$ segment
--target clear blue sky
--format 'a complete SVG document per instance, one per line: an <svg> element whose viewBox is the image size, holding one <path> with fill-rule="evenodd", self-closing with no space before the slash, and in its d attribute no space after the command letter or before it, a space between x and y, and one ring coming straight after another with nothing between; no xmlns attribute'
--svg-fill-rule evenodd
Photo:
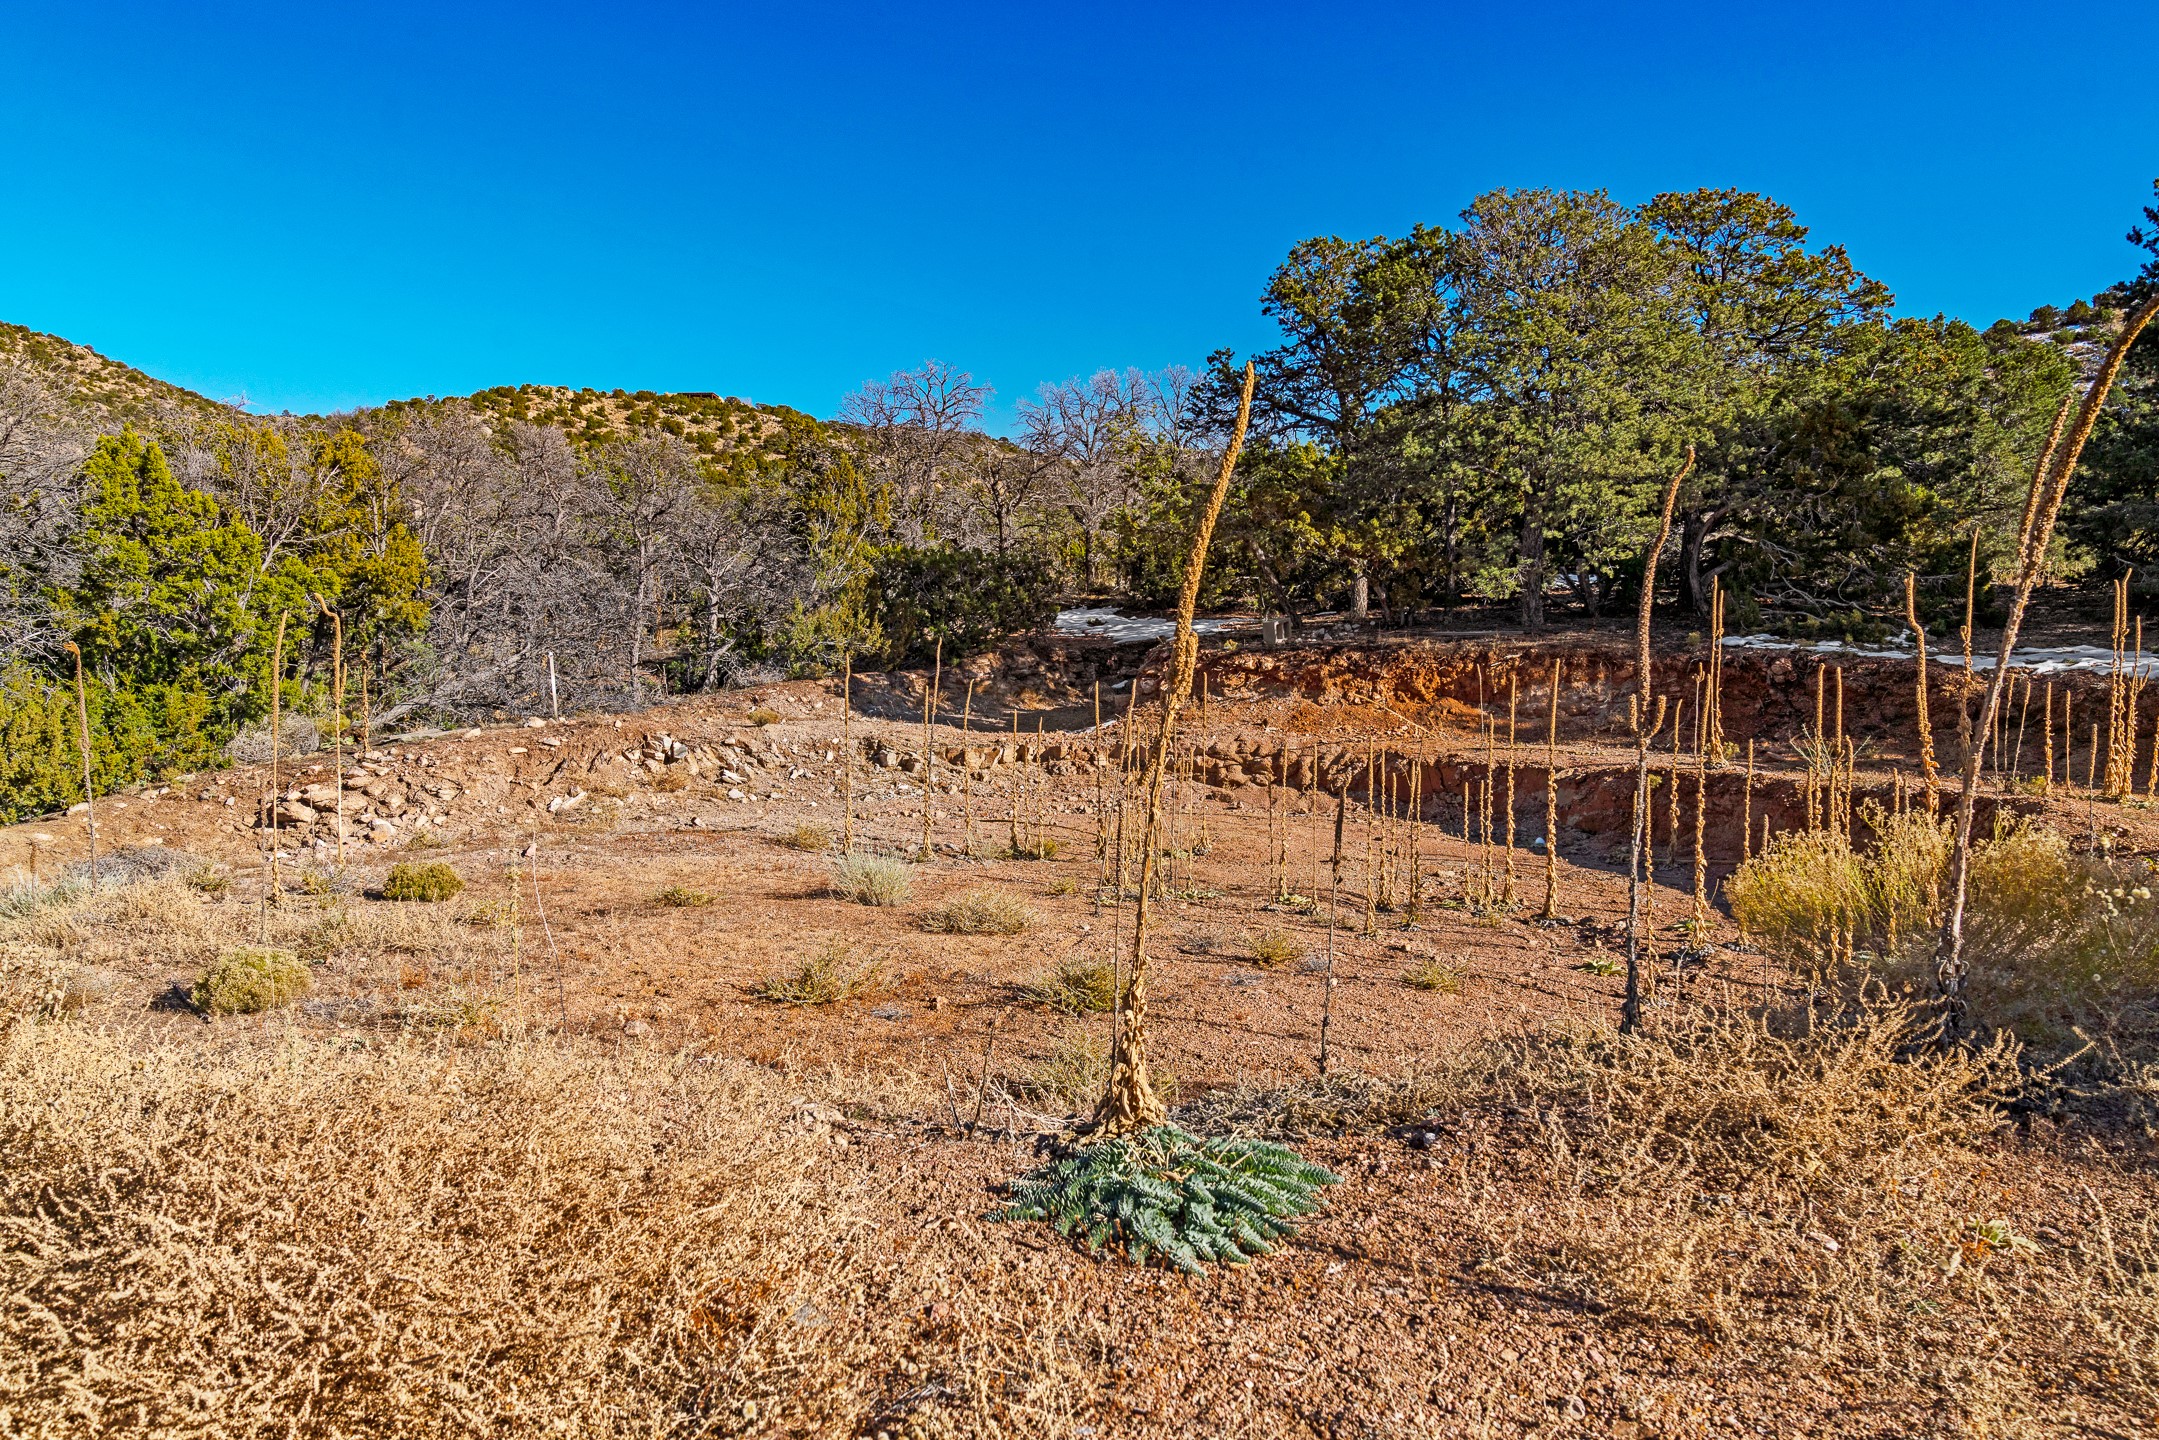
<svg viewBox="0 0 2159 1440"><path fill-rule="evenodd" d="M734 393L827 415L860 382L935 355L996 385L1000 416L1039 382L1113 365L1158 366L1267 342L1254 297L1287 246L1308 234L1369 235L1447 220L1490 186L1603 187L1630 201L1667 189L1726 184L1773 193L1897 292L1904 310L1987 320L2089 293L2129 272L2136 256L2121 239L2159 172L2159 4L1999 4L1431 5L640 6L18 5L1 2L0 318L58 333L212 396L309 411L521 381Z"/></svg>

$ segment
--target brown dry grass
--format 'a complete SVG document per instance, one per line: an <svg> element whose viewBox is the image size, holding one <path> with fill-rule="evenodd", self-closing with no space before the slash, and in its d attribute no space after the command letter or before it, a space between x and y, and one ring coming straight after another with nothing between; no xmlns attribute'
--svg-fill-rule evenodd
<svg viewBox="0 0 2159 1440"><path fill-rule="evenodd" d="M829 1121L851 1097L829 1082L814 1102L781 1077L737 1061L590 1052L553 1045L355 1047L305 1041L212 1052L49 1023L19 1028L0 1053L0 1208L10 1232L0 1256L0 1406L21 1434L240 1436L281 1434L658 1435L747 1432L775 1422L797 1433L858 1433L936 1366L936 1390L905 1405L937 1434L1059 1434L1078 1384L1075 1356L1060 1345L1082 1322L1066 1299L1003 1278L971 1221L922 1245L879 1238L852 1186L831 1173ZM946 1300L954 1318L934 1328L920 1322L924 1295Z"/></svg>
<svg viewBox="0 0 2159 1440"><path fill-rule="evenodd" d="M2066 838L2049 828L2017 824L1974 848L1967 930L1970 1016L1976 1025L2008 1031L2052 1060L2094 1044L2093 1061L2125 1054L2132 1063L2159 1051L2159 910L2151 861L2073 852ZM1915 812L1890 818L1876 809L1865 817L1878 836L1875 846L1861 851L1833 832L1789 834L1734 875L1726 886L1736 915L1749 937L1792 967L1853 994L1878 981L1905 995L1928 993L1949 859L1952 827Z"/></svg>
<svg viewBox="0 0 2159 1440"><path fill-rule="evenodd" d="M1282 1134L1408 1126L1483 1138L1455 1171L1448 1208L1464 1229L1471 1275L1625 1325L1690 1332L1761 1358L1788 1376L1825 1377L1886 1402L1935 1408L1947 1433L2042 1434L2064 1396L2104 1394L2117 1421L2159 1408L2159 1214L2145 1198L2109 1203L2057 1171L2045 1183L2059 1188L2042 1219L2002 1187L2008 1126L2004 1106L2026 1086L2015 1043L2004 1036L1985 1049L1914 1053L1922 1013L1886 1002L1840 1013L1782 1018L1684 1009L1644 1036L1550 1030L1495 1041L1392 1080L1343 1075L1278 1091L1224 1092L1186 1123ZM2124 1177L2105 1163L2084 1172L2090 1182L2112 1188Z"/></svg>

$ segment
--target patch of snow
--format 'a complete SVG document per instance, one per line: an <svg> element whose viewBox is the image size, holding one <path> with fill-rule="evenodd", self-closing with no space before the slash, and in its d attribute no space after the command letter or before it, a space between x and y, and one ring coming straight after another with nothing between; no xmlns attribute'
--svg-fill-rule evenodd
<svg viewBox="0 0 2159 1440"><path fill-rule="evenodd" d="M1173 620L1159 617L1126 616L1111 608L1076 608L1058 611L1053 629L1060 634L1104 637L1121 644L1161 640L1170 637L1176 628ZM1250 626L1251 621L1241 618L1195 619L1195 633L1206 634Z"/></svg>
<svg viewBox="0 0 2159 1440"><path fill-rule="evenodd" d="M1723 637L1723 645L1734 648L1791 650L1823 655L1847 655L1861 658L1910 660L1916 653L1909 630L1900 632L1884 647L1865 647L1832 640L1814 642L1792 641L1765 634ZM2013 668L2041 675L2071 672L2108 673L2115 661L2111 651L2097 646L2080 645L2052 647L2018 647L2012 660ZM2124 658L2122 673L2138 670L2146 677L2159 677L2159 655L2145 655L2136 666ZM1963 662L1960 650L1930 648L1930 659L1939 664L1960 668ZM1974 671L1992 671L1997 657L1993 653L1973 654Z"/></svg>

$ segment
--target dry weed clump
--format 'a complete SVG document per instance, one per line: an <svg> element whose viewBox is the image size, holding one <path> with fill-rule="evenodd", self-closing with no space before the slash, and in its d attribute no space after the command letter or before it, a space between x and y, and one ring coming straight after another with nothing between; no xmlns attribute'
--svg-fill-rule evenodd
<svg viewBox="0 0 2159 1440"><path fill-rule="evenodd" d="M306 964L290 951L267 947L245 947L224 953L198 978L190 992L190 1002L205 1015L231 1015L263 1013L292 1003L308 991L313 980Z"/></svg>
<svg viewBox="0 0 2159 1440"><path fill-rule="evenodd" d="M836 940L827 942L789 974L765 978L754 990L759 997L773 1003L797 1006L816 1006L840 1002L875 992L883 987L883 962L873 959L858 961L844 943Z"/></svg>
<svg viewBox="0 0 2159 1440"><path fill-rule="evenodd" d="M2159 909L2150 862L2073 853L2065 837L2047 828L2016 824L1973 850L1965 952L1971 964L1967 995L1974 1024L2007 1030L2045 1055L2059 1056L2097 1036L2136 1057L2159 1044ZM1856 992L1873 979L1912 995L1929 987L1951 844L1950 826L1915 811L1894 818L1875 811L1867 816L1879 839L1873 850L1858 852L1834 831L1785 835L1731 878L1726 889L1744 933L1775 956Z"/></svg>
<svg viewBox="0 0 2159 1440"><path fill-rule="evenodd" d="M441 902L452 898L464 890L464 882L449 865L441 862L416 863L412 862L399 862L392 866L380 890L383 900L406 902Z"/></svg>
<svg viewBox="0 0 2159 1440"><path fill-rule="evenodd" d="M1110 962L1077 954L1069 954L1040 976L1024 986L1024 991L1031 999L1068 1014L1106 1013L1113 1008L1116 998L1116 974Z"/></svg>
<svg viewBox="0 0 2159 1440"><path fill-rule="evenodd" d="M680 885L671 885L656 892L652 902L666 908L704 908L714 904L717 897L712 893Z"/></svg>
<svg viewBox="0 0 2159 1440"><path fill-rule="evenodd" d="M778 722L783 718L778 712L768 706L759 705L750 710L746 717L749 724L761 728Z"/></svg>
<svg viewBox="0 0 2159 1440"><path fill-rule="evenodd" d="M1465 976L1459 968L1437 957L1427 957L1420 960L1403 973L1403 982L1411 988L1423 991L1453 995L1461 993Z"/></svg>
<svg viewBox="0 0 2159 1440"><path fill-rule="evenodd" d="M47 1434L657 1434L740 1426L744 1404L774 1408L800 1364L787 1314L808 1302L837 1318L846 1298L797 1290L827 1267L845 1228L815 1207L815 1142L788 1121L787 1099L748 1067L511 1046L473 1052L405 1045L363 1050L304 1041L236 1052L141 1043L65 1024L23 1029L0 1055L0 1206L14 1234L0 1278L0 1388L15 1425Z"/></svg>
<svg viewBox="0 0 2159 1440"><path fill-rule="evenodd" d="M991 889L974 889L948 900L925 913L921 919L923 928L933 933L1014 935L1026 932L1039 923L1039 917L1030 907L1009 894Z"/></svg>
<svg viewBox="0 0 2159 1440"><path fill-rule="evenodd" d="M2026 1433L2020 1418L2049 1413L2061 1387L2111 1395L2117 1418L2150 1414L2159 1394L2159 1220L2148 1205L2110 1208L2072 1181L2041 1198L2005 1193L1999 1176L2009 1100L2025 1083L2013 1040L1933 1053L1910 1045L1928 1018L1923 1010L1882 1003L1777 1019L1702 1010L1681 1012L1632 1037L1597 1029L1530 1033L1471 1047L1415 1073L1387 1080L1337 1074L1279 1091L1219 1092L1178 1115L1179 1123L1263 1134L1408 1127L1441 1136L1472 1136L1452 1182L1468 1268L1500 1286L1637 1323L1685 1328L1868 1393L1905 1400L1922 1395L1943 1413L1942 1433ZM2030 1366L2001 1364L2004 1353L2033 1356Z"/></svg>
<svg viewBox="0 0 2159 1440"><path fill-rule="evenodd" d="M1097 1103L1109 1077L1108 1046L1101 1036L1076 1025L1056 1037L1047 1053L1015 1075L1007 1076L1007 1083L1029 1102L1044 1105L1057 1114L1081 1114ZM1179 1092L1179 1079L1173 1072L1157 1071L1152 1078L1167 1102L1174 1102Z"/></svg>
<svg viewBox="0 0 2159 1440"><path fill-rule="evenodd" d="M803 821L795 824L775 837L778 843L784 847L804 852L821 853L830 849L834 840L834 832L830 826L817 821Z"/></svg>
<svg viewBox="0 0 2159 1440"><path fill-rule="evenodd" d="M1292 933L1286 930L1270 928L1260 931L1251 937L1248 943L1248 950L1253 963L1262 968L1270 969L1289 964L1302 958L1309 948Z"/></svg>
<svg viewBox="0 0 2159 1440"><path fill-rule="evenodd" d="M830 890L837 899L878 907L895 907L904 903L911 889L911 877L907 864L896 857L857 851L840 857L833 863Z"/></svg>

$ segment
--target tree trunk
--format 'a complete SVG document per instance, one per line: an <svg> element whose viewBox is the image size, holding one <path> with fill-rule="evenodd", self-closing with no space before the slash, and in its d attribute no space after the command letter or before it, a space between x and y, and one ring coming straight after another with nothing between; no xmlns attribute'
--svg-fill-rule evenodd
<svg viewBox="0 0 2159 1440"><path fill-rule="evenodd" d="M1526 503L1518 542L1519 570L1521 589L1521 621L1525 629L1534 632L1542 630L1545 622L1544 594L1546 539L1542 522L1543 496L1533 490Z"/></svg>
<svg viewBox="0 0 2159 1440"><path fill-rule="evenodd" d="M1350 615L1352 620L1361 624L1367 620L1369 612L1369 576L1361 566L1354 574L1352 585Z"/></svg>
<svg viewBox="0 0 2159 1440"><path fill-rule="evenodd" d="M1253 559L1256 573L1277 613L1283 616L1290 636L1294 638L1301 635L1301 618L1295 609L1294 602L1280 582L1268 554L1256 542L1247 541L1247 548Z"/></svg>
<svg viewBox="0 0 2159 1440"><path fill-rule="evenodd" d="M1708 535L1727 512L1722 508L1713 508L1684 515L1681 520L1679 580L1680 578L1680 604L1707 619L1709 612L1709 575L1703 574L1703 553Z"/></svg>

